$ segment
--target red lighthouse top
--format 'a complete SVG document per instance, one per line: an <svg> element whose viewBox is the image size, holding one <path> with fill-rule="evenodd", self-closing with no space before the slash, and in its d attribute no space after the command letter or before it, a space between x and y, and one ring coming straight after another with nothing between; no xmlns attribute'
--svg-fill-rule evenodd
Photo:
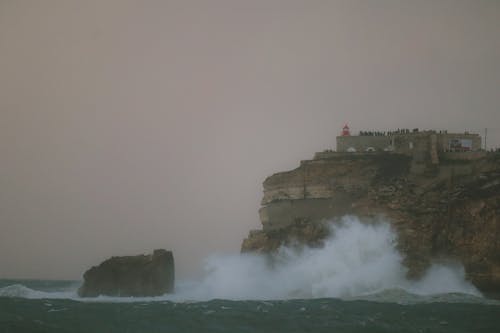
<svg viewBox="0 0 500 333"><path fill-rule="evenodd" d="M342 130L342 134L340 135L345 136L350 136L350 130L347 124L345 124Z"/></svg>

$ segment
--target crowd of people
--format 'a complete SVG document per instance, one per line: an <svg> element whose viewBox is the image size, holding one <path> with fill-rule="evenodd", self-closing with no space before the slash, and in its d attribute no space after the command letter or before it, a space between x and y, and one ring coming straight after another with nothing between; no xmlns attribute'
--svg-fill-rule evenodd
<svg viewBox="0 0 500 333"><path fill-rule="evenodd" d="M359 134L361 136L387 136L405 134L416 133L420 132L418 128L414 128L413 130L407 129L399 129L391 131L360 131Z"/></svg>

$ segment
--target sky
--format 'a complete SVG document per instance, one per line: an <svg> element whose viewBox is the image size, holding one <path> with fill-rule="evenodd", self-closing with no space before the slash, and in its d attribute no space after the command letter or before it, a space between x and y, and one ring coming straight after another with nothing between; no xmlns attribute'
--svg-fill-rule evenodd
<svg viewBox="0 0 500 333"><path fill-rule="evenodd" d="M0 278L80 279L85 270L111 256L147 253L158 247L173 250L178 278L197 276L202 271L204 258L215 253L237 253L249 230L261 228L258 216L264 178L274 173L296 168L301 160L310 159L316 151L335 148L335 137L347 121L353 131L415 128L488 133L487 147L500 147L500 1L494 0L300 0L146 0L142 1L118 0L0 0L0 254Z"/></svg>

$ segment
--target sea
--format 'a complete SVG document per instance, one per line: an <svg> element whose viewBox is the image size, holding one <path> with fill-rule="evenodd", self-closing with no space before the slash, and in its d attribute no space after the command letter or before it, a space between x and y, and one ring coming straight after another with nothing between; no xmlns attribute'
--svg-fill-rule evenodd
<svg viewBox="0 0 500 333"><path fill-rule="evenodd" d="M225 255L215 254L205 259L203 277L176 281L175 293L156 297L112 297L80 298L77 294L80 281L0 279L0 333L9 332L454 332L500 332L500 301L484 296L466 279L463 267L458 262L434 263L420 280L406 279L406 269L402 264L403 257L396 249L397 240L388 223L365 224L353 217L345 217L343 221L332 226L332 236L322 248L283 247L272 260L266 256L246 254Z"/></svg>

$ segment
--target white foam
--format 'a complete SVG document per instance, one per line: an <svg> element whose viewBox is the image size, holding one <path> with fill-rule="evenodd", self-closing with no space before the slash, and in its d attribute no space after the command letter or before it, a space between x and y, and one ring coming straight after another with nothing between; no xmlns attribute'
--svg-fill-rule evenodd
<svg viewBox="0 0 500 333"><path fill-rule="evenodd" d="M465 280L465 271L462 265L455 263L449 263L445 265L441 264L434 264L428 269L425 275L421 280L408 284L407 291L420 295L431 295L449 293L462 293L480 296L479 292L472 284Z"/></svg>

